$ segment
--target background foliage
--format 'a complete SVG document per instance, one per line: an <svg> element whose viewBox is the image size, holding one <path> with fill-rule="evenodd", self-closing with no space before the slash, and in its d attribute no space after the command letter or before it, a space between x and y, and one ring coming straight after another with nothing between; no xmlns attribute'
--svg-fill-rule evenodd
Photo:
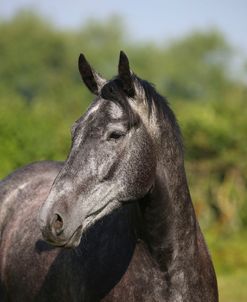
<svg viewBox="0 0 247 302"><path fill-rule="evenodd" d="M2 178L15 169L30 162L46 159L59 160L65 159L70 146L70 126L85 110L92 97L82 84L77 69L77 57L80 52L84 52L94 67L107 77L112 77L116 72L119 50L124 49L128 54L133 70L141 77L155 83L158 90L167 97L178 118L183 133L186 152L186 165L192 196L198 216L207 238L217 271L222 301L247 301L247 295L243 284L247 282L247 257L246 253L247 201L246 189L247 179L247 164L246 160L247 148L247 110L246 105L247 87L243 79L246 79L246 65L235 68L236 51L226 40L222 34L216 31L195 32L179 40L173 41L167 45L148 42L137 44L130 40L120 21L115 17L103 23L92 21L78 31L61 32L34 15L22 13L11 20L0 23L0 173Z"/></svg>

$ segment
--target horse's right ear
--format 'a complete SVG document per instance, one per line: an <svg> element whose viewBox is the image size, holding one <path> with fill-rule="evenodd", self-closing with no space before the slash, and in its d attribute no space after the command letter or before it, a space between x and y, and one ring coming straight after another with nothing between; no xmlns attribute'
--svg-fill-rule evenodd
<svg viewBox="0 0 247 302"><path fill-rule="evenodd" d="M96 95L99 95L101 89L107 81L100 76L90 65L83 54L80 54L78 62L78 67L82 78L85 84L92 93Z"/></svg>
<svg viewBox="0 0 247 302"><path fill-rule="evenodd" d="M119 61L118 70L119 77L122 83L123 87L123 89L125 92L129 97L133 97L135 93L134 85L132 75L132 73L129 66L129 61L127 55L122 51L120 51Z"/></svg>

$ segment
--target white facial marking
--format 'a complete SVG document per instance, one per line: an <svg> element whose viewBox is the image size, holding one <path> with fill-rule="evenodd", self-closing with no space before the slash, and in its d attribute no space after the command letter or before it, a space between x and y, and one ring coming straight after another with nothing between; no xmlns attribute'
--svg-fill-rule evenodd
<svg viewBox="0 0 247 302"><path fill-rule="evenodd" d="M96 104L93 106L93 107L88 110L87 115L90 115L98 110L100 106L100 103Z"/></svg>
<svg viewBox="0 0 247 302"><path fill-rule="evenodd" d="M93 114L99 109L100 105L100 103L97 103L99 104L95 104L92 108L88 108L90 109L88 110L83 118L83 123L85 124L86 122L92 114ZM80 144L82 139L82 134L80 135L78 135L74 143L74 147L76 148L79 147Z"/></svg>
<svg viewBox="0 0 247 302"><path fill-rule="evenodd" d="M121 107L113 103L111 105L111 111L110 109L111 114L114 119L118 119L122 117L123 113L123 111Z"/></svg>

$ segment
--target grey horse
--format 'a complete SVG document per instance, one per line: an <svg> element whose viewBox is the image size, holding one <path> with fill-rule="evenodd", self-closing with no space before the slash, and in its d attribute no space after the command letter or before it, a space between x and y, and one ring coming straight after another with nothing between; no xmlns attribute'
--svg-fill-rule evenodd
<svg viewBox="0 0 247 302"><path fill-rule="evenodd" d="M213 266L192 205L185 172L183 149L180 131L174 115L167 102L150 83L139 78L130 70L128 57L121 51L117 76L108 82L92 68L83 55L79 56L79 70L85 84L96 97L85 114L75 122L72 128L72 143L70 152L65 163L51 162L41 162L32 164L16 171L0 183L0 301L125 301L214 302L218 301L217 283Z"/></svg>

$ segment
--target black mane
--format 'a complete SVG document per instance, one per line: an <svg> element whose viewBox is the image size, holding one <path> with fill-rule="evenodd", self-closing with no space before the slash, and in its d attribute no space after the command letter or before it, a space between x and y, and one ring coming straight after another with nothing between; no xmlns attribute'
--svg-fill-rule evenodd
<svg viewBox="0 0 247 302"><path fill-rule="evenodd" d="M164 97L158 93L153 84L136 76L135 75L137 85L139 86L139 89L143 89L145 93L145 97L147 105L148 111L148 115L150 116L154 108L155 108L160 118L169 121L174 132L176 138L181 150L183 150L183 146L182 135L176 117L174 113L170 107L169 103L166 97Z"/></svg>

